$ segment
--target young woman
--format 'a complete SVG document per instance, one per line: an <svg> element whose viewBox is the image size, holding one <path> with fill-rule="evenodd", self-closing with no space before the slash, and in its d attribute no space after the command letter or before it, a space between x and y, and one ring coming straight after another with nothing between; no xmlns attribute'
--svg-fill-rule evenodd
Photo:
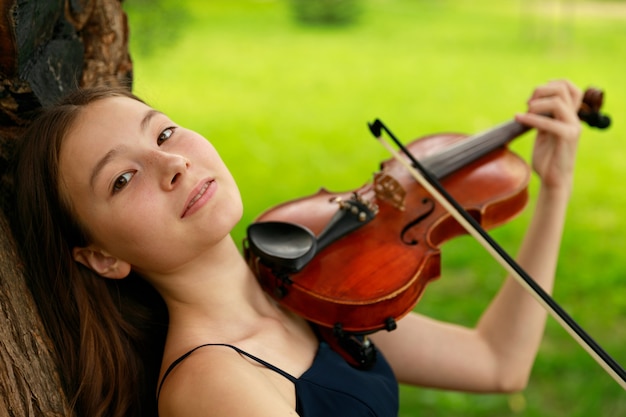
<svg viewBox="0 0 626 417"><path fill-rule="evenodd" d="M35 296L61 364L66 390L74 399L78 415L121 416L153 413L157 394L160 417L187 416L397 416L397 383L479 392L511 392L525 387L543 332L546 312L509 277L487 308L476 327L470 329L434 320L412 313L399 321L397 330L373 334L372 339L379 352L377 363L370 371L351 368L318 337L307 322L277 305L262 291L229 233L242 214L242 204L236 183L211 143L195 132L187 130L127 92L111 89L80 90L35 119L22 141L16 176L18 237ZM547 291L551 291L567 204L570 196L577 143L581 128L576 114L583 94L568 81L554 81L536 88L528 102L528 113L516 115L517 121L537 129L532 165L542 181L533 217L517 260Z"/></svg>

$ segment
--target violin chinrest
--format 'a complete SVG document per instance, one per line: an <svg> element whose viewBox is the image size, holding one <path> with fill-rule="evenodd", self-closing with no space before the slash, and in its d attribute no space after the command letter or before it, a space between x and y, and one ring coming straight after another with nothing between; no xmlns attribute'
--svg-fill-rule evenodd
<svg viewBox="0 0 626 417"><path fill-rule="evenodd" d="M250 250L272 268L281 272L296 272L300 270L315 256L317 249L317 241L315 236L307 227L288 222L268 221L251 224L247 229L247 234Z"/></svg>

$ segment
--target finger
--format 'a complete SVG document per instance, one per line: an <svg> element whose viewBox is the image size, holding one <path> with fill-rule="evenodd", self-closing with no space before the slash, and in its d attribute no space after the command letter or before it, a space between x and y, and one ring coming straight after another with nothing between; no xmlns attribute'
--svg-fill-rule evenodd
<svg viewBox="0 0 626 417"><path fill-rule="evenodd" d="M529 103L537 99L555 96L560 97L569 105L578 111L582 98L582 93L574 84L567 80L555 80L538 87L534 90L532 96L528 101Z"/></svg>
<svg viewBox="0 0 626 417"><path fill-rule="evenodd" d="M567 123L579 123L578 115L577 114L578 108L574 108L561 96L551 96L543 98L532 100L528 105L528 112L536 114L548 115L555 119L561 120Z"/></svg>
<svg viewBox="0 0 626 417"><path fill-rule="evenodd" d="M546 132L559 137L566 137L571 135L570 133L572 128L570 124L551 118L545 116L532 113L523 113L521 114L517 114L515 118L518 122L541 131Z"/></svg>
<svg viewBox="0 0 626 417"><path fill-rule="evenodd" d="M524 125L537 129L538 132L543 132L566 141L576 142L580 135L581 127L579 122L575 123L565 123L561 121L540 115L529 113L523 113L515 116L516 121Z"/></svg>
<svg viewBox="0 0 626 417"><path fill-rule="evenodd" d="M552 81L543 85L536 87L527 103L530 103L539 99L556 96L562 96L566 101L569 94L569 92L566 86L559 82Z"/></svg>
<svg viewBox="0 0 626 417"><path fill-rule="evenodd" d="M568 80L559 80L564 84L568 91L574 105L576 109L580 108L582 101L583 95L584 95L583 91L570 81Z"/></svg>

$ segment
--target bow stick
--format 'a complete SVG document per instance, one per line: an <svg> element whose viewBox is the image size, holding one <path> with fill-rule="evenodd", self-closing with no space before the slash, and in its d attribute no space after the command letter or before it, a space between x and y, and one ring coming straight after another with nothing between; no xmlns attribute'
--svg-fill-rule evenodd
<svg viewBox="0 0 626 417"><path fill-rule="evenodd" d="M625 391L626 389L626 371L599 345L555 302L551 296L547 293L516 263L487 233L482 227L444 188L435 177L426 170L380 120L376 119L373 123L367 125L372 133L381 144L390 152L393 157L405 167L419 184L437 200L460 225L484 247L501 266L546 309L554 318ZM405 159L387 142L383 140L381 132L383 129L393 141L408 158L412 165Z"/></svg>

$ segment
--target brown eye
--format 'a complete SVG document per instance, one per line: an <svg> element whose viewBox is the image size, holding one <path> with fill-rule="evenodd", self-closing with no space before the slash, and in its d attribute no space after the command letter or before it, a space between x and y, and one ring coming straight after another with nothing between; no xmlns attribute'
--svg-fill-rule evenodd
<svg viewBox="0 0 626 417"><path fill-rule="evenodd" d="M167 140L173 135L175 128L173 127L168 127L161 132L157 139L157 145L161 146L160 145Z"/></svg>
<svg viewBox="0 0 626 417"><path fill-rule="evenodd" d="M116 193L120 191L125 187L127 186L131 179L134 174L131 172L127 172L118 177L115 181L112 188L112 193Z"/></svg>

